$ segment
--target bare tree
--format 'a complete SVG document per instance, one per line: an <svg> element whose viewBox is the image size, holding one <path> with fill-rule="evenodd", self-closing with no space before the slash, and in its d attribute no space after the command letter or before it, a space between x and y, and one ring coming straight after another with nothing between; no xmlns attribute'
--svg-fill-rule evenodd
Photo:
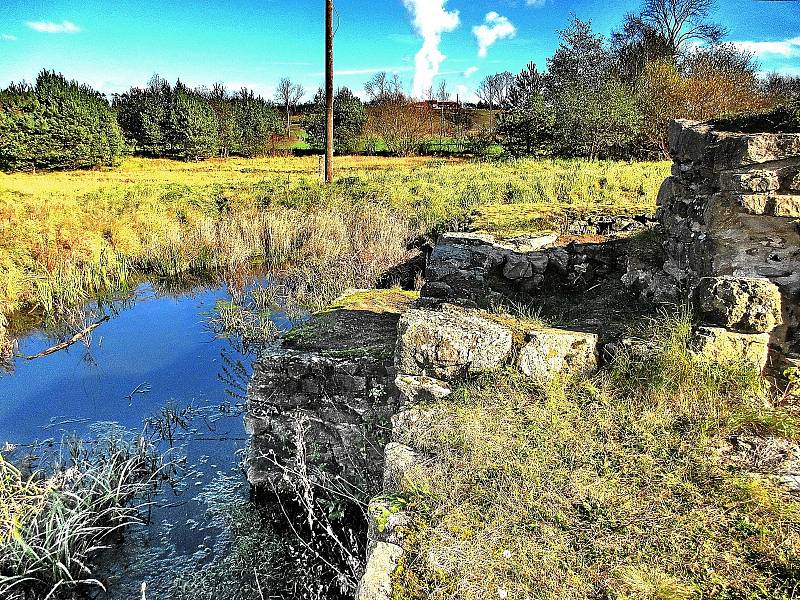
<svg viewBox="0 0 800 600"><path fill-rule="evenodd" d="M441 102L445 102L450 100L450 93L448 89L446 80L441 80L437 88L436 99Z"/></svg>
<svg viewBox="0 0 800 600"><path fill-rule="evenodd" d="M364 90L372 102L378 102L389 93L390 84L387 72L383 71L374 74L364 85Z"/></svg>
<svg viewBox="0 0 800 600"><path fill-rule="evenodd" d="M484 77L476 92L481 102L487 105L492 109L503 107L507 104L509 90L514 80L514 75L508 71Z"/></svg>
<svg viewBox="0 0 800 600"><path fill-rule="evenodd" d="M286 135L289 139L291 132L291 116L294 108L305 93L304 88L299 84L293 84L289 78L282 78L279 83L275 95L275 99L278 104L284 108L286 119Z"/></svg>
<svg viewBox="0 0 800 600"><path fill-rule="evenodd" d="M394 96L404 96L402 79L398 73L394 73L391 79L388 83L388 92Z"/></svg>
<svg viewBox="0 0 800 600"><path fill-rule="evenodd" d="M635 31L652 30L664 40L673 55L680 54L691 40L716 44L728 33L723 26L707 22L715 7L715 0L645 0L640 14L626 16L626 26Z"/></svg>

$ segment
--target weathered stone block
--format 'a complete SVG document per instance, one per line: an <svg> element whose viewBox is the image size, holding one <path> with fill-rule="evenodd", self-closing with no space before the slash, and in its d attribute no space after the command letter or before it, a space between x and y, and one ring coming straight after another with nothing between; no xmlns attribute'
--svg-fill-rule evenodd
<svg viewBox="0 0 800 600"><path fill-rule="evenodd" d="M557 374L582 375L589 375L598 369L598 335L589 333L552 329L544 329L529 333L529 341L520 352L518 359L518 365L521 371L527 375L539 379L546 379Z"/></svg>
<svg viewBox="0 0 800 600"><path fill-rule="evenodd" d="M401 373L416 375L427 375L446 380L452 380L466 375L499 368L504 364L512 349L512 337L509 330L498 324L471 313L459 311L438 311L414 309L407 312L400 320L396 357L396 365Z"/></svg>
<svg viewBox="0 0 800 600"><path fill-rule="evenodd" d="M766 194L743 194L739 195L734 195L732 198L733 203L738 206L748 213L751 214L763 215L767 213L770 202L771 196Z"/></svg>
<svg viewBox="0 0 800 600"><path fill-rule="evenodd" d="M559 236L555 233L542 233L542 234L530 236L522 236L510 239L508 243L512 245L517 252L524 253L536 252L556 242Z"/></svg>
<svg viewBox="0 0 800 600"><path fill-rule="evenodd" d="M425 441L434 424L434 411L430 409L410 408L393 415L392 420L392 441L407 445L412 445L420 449L427 449L427 445Z"/></svg>
<svg viewBox="0 0 800 600"><path fill-rule="evenodd" d="M380 496L371 500L367 508L368 530L368 538L371 543L378 543L382 542L402 546L410 520L404 509L405 505L397 497L387 496Z"/></svg>
<svg viewBox="0 0 800 600"><path fill-rule="evenodd" d="M673 204L676 198L674 181L675 177L667 177L661 185L657 198L657 206L660 207L669 206Z"/></svg>
<svg viewBox="0 0 800 600"><path fill-rule="evenodd" d="M435 402L444 398L450 395L451 391L447 383L430 377L399 374L395 380L395 384L400 393L402 404L415 405L421 403Z"/></svg>
<svg viewBox="0 0 800 600"><path fill-rule="evenodd" d="M778 133L765 133L747 134L724 132L715 132L713 148L714 154L714 167L715 171L734 170L744 167L782 160L791 157L800 156L800 134Z"/></svg>
<svg viewBox="0 0 800 600"><path fill-rule="evenodd" d="M694 293L696 308L705 323L721 326L738 331L750 333L769 333L782 323L782 297L778 287L765 278L706 277L700 280Z"/></svg>
<svg viewBox="0 0 800 600"><path fill-rule="evenodd" d="M759 371L763 371L768 361L769 343L769 333L741 333L715 327L699 327L696 331L693 339L695 352L699 355L711 361L721 363L736 361L741 361L749 363Z"/></svg>
<svg viewBox="0 0 800 600"><path fill-rule="evenodd" d="M733 203L739 206L745 211L750 214L790 218L795 218L800 217L800 195L774 194L742 194L732 196Z"/></svg>
<svg viewBox="0 0 800 600"><path fill-rule="evenodd" d="M773 198L774 206L773 214L778 217L783 217L796 218L800 217L800 195L778 195Z"/></svg>
<svg viewBox="0 0 800 600"><path fill-rule="evenodd" d="M532 277L534 271L531 264L527 259L527 257L517 254L509 254L503 269L503 274L507 279L516 280Z"/></svg>
<svg viewBox="0 0 800 600"><path fill-rule="evenodd" d="M670 151L676 163L696 162L702 159L707 148L709 135L711 131L710 127L695 121L677 120L670 124L668 132Z"/></svg>
<svg viewBox="0 0 800 600"><path fill-rule="evenodd" d="M780 181L778 175L775 171L760 170L742 173L735 173L723 172L720 176L720 189L740 193L764 193L776 191L780 188Z"/></svg>
<svg viewBox="0 0 800 600"><path fill-rule="evenodd" d="M392 576L404 554L404 550L399 545L383 542L378 542L371 548L364 574L359 584L356 596L357 600L389 600L393 599L392 584Z"/></svg>

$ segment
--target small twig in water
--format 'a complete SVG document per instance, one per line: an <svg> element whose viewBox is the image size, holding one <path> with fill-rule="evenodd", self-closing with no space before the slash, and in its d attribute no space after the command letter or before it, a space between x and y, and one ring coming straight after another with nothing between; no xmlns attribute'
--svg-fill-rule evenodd
<svg viewBox="0 0 800 600"><path fill-rule="evenodd" d="M109 320L110 316L105 316L97 322L85 328L76 334L71 338L48 349L38 354L31 356L27 356L25 360L34 360L54 353L67 348L76 343L86 336L104 322Z"/></svg>
<svg viewBox="0 0 800 600"><path fill-rule="evenodd" d="M124 397L129 400L129 405L132 404L133 397L137 394L145 394L151 391L152 387L146 382L143 382L135 387L130 394Z"/></svg>

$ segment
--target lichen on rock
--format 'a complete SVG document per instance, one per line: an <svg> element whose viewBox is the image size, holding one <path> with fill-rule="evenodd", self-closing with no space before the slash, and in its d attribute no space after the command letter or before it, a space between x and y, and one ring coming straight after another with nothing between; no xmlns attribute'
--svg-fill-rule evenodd
<svg viewBox="0 0 800 600"><path fill-rule="evenodd" d="M737 331L748 333L769 333L782 323L782 297L778 287L765 278L740 278L728 277L707 277L700 280L694 292L696 310L705 323L719 325Z"/></svg>
<svg viewBox="0 0 800 600"><path fill-rule="evenodd" d="M396 366L401 373L415 375L424 375L447 380L462 378L467 375L497 369L503 366L512 349L512 334L508 329L473 312L461 310L443 310L411 309L400 318L396 357Z"/></svg>
<svg viewBox="0 0 800 600"><path fill-rule="evenodd" d="M543 329L529 332L529 340L520 352L517 361L519 369L529 377L545 380L555 375L588 376L598 369L598 335L591 333L553 329Z"/></svg>

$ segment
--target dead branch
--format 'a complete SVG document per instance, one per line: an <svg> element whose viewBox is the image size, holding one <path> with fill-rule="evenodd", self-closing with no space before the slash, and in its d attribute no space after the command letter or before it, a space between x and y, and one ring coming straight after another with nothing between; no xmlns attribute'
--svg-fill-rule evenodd
<svg viewBox="0 0 800 600"><path fill-rule="evenodd" d="M24 357L28 360L34 360L54 353L67 348L76 343L85 337L104 322L109 320L110 316L105 316L97 322L90 325L77 333L71 338L35 355Z"/></svg>

